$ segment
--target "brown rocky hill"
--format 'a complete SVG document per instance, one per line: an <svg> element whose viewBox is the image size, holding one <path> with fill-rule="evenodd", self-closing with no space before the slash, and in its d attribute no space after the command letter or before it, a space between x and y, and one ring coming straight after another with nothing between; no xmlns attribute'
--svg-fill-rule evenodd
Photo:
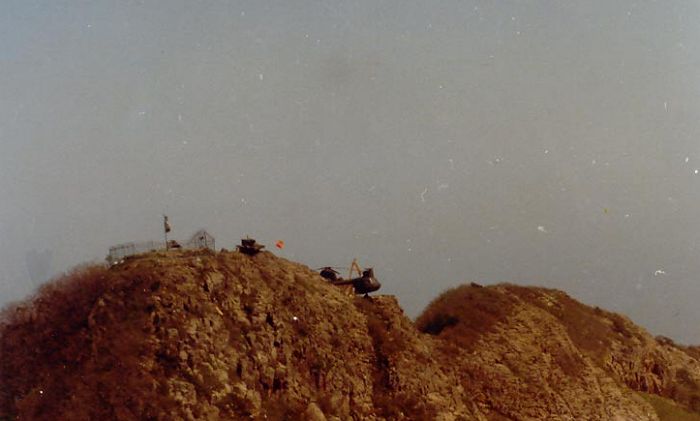
<svg viewBox="0 0 700 421"><path fill-rule="evenodd" d="M235 420L239 419L310 420L651 420L690 415L698 409L698 351L653 338L621 316L586 307L558 291L503 285L492 287L463 286L439 296L415 323L407 318L392 296L358 297L328 284L311 269L264 252L252 257L237 252L175 251L139 255L111 268L82 268L42 288L32 300L4 309L0 323L0 419L39 420Z"/></svg>
<svg viewBox="0 0 700 421"><path fill-rule="evenodd" d="M656 395L663 399L650 399L662 413L672 412L665 419L700 419L700 354L697 347L685 347L677 345L667 338L655 338L623 316L581 304L562 292L556 290L508 285L485 287L472 284L449 290L433 301L416 322L417 329L442 339L441 349L473 356L472 362L493 354L494 363L504 365L505 372L520 378L523 384L542 391L561 381L549 394L590 383L602 392L590 401L581 391L580 398L567 403L571 410L580 405L606 407L622 401L606 391L622 392L625 399L638 399L629 391L634 391L647 398ZM553 402L550 398L536 403Z"/></svg>

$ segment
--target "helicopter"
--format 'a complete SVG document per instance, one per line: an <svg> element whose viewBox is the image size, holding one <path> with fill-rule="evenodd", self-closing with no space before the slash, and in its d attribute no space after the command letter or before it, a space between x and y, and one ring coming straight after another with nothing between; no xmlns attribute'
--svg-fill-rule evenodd
<svg viewBox="0 0 700 421"><path fill-rule="evenodd" d="M373 268L368 268L362 271L355 258L351 265L350 270L349 279L343 279L339 274L335 267L330 266L319 268L321 277L327 280L332 284L337 286L350 285L354 288L354 293L360 295L364 294L365 297L368 297L368 293L376 291L380 289L381 285L374 275ZM357 271L361 276L353 278L352 275L353 271Z"/></svg>

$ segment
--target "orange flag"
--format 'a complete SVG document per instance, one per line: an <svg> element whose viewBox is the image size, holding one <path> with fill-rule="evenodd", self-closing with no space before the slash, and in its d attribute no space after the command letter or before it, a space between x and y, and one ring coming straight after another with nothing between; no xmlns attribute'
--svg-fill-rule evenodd
<svg viewBox="0 0 700 421"><path fill-rule="evenodd" d="M276 247L280 249L283 249L285 245L284 241L282 240L278 240L275 244Z"/></svg>

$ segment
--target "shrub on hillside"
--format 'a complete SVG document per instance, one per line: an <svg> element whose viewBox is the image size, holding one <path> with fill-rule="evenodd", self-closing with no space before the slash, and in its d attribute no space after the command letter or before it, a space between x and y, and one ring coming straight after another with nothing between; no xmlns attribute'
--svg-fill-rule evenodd
<svg viewBox="0 0 700 421"><path fill-rule="evenodd" d="M463 348L469 349L481 335L490 331L497 324L505 320L515 304L512 299L499 292L489 288L484 288L476 284L470 284L457 287L446 291L430 303L421 315L416 319L416 326L421 332L440 336Z"/></svg>
<svg viewBox="0 0 700 421"><path fill-rule="evenodd" d="M41 287L35 295L27 301L14 304L7 307L0 312L0 418L5 417L14 418L17 411L16 398L37 395L44 399L61 399L60 393L44 394L42 390L30 390L37 384L52 384L51 390L60 391L64 389L60 386L63 376L55 372L58 366L64 372L68 372L77 365L88 344L86 333L89 313L94 303L110 286L104 282L107 268L103 266L91 266L79 268ZM35 373L45 373L45 379L37 379Z"/></svg>

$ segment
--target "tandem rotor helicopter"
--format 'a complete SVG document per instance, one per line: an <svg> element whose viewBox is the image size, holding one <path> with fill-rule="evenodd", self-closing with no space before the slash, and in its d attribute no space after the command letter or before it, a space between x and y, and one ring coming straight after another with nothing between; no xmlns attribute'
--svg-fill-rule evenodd
<svg viewBox="0 0 700 421"><path fill-rule="evenodd" d="M355 294L363 295L367 298L369 293L379 290L381 285L374 275L373 268L362 269L355 258L351 263L348 279L344 279L337 275L341 274L335 269L346 269L341 267L328 266L316 269L320 271L320 276L327 280L332 284L337 286L352 285ZM353 278L353 272L357 272L360 276Z"/></svg>

